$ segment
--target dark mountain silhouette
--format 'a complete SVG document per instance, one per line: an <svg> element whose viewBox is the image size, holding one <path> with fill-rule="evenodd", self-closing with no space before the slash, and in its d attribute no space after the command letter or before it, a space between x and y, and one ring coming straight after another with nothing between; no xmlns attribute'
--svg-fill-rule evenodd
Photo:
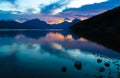
<svg viewBox="0 0 120 78"><path fill-rule="evenodd" d="M79 19L75 19L71 22L74 24L82 21Z"/></svg>
<svg viewBox="0 0 120 78"><path fill-rule="evenodd" d="M45 28L51 26L45 22L38 19L31 19L33 20L29 20L23 23L19 23L15 21L0 21L0 29L40 29Z"/></svg>
<svg viewBox="0 0 120 78"><path fill-rule="evenodd" d="M19 23L14 21L2 21L4 20L0 21L0 29L12 29L17 28L21 28L23 26Z"/></svg>
<svg viewBox="0 0 120 78"><path fill-rule="evenodd" d="M72 26L76 23L80 22L80 20L79 19L75 19L71 22L69 22L65 21L59 24L54 24L53 23L52 28L57 28L64 29L68 28Z"/></svg>
<svg viewBox="0 0 120 78"><path fill-rule="evenodd" d="M113 9L99 15L95 16L91 18L78 23L71 27L71 28L75 33L88 39L94 41L110 48L120 52L120 46L119 48L120 42L120 6L118 7Z"/></svg>
<svg viewBox="0 0 120 78"><path fill-rule="evenodd" d="M76 22L77 24L80 20L77 19L73 20L74 21L70 23L65 21L65 22L58 24L54 24L52 25L48 24L44 21L42 21L38 19L31 19L33 20L29 20L23 23L19 23L15 21L0 21L0 29L63 29L68 28L75 24Z"/></svg>
<svg viewBox="0 0 120 78"><path fill-rule="evenodd" d="M45 22L38 19L31 19L33 20L29 20L23 23L23 25L25 25L34 29L36 29L49 28L51 26Z"/></svg>

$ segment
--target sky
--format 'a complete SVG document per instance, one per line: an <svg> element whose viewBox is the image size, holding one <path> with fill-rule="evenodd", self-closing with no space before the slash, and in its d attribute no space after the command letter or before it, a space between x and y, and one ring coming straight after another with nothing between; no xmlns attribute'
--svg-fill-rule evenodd
<svg viewBox="0 0 120 78"><path fill-rule="evenodd" d="M64 21L69 21L69 22L76 18L83 20L104 12L113 8L120 6L120 0L0 0L0 20L15 20L19 22L23 22L28 20L37 18L41 20L45 21L50 24L59 23L63 22Z"/></svg>

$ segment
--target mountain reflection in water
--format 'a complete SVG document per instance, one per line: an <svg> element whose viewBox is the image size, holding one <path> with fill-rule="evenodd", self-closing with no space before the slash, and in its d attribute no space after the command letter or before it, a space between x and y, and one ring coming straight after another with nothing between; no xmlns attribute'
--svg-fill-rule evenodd
<svg viewBox="0 0 120 78"><path fill-rule="evenodd" d="M68 30L20 30L21 31L15 30L17 31L0 31L0 43L1 41L0 48L0 78L91 78L100 77L107 78L109 77L118 78L118 74L120 71L120 54L112 50L106 48L81 37L80 38L75 35ZM81 70L76 69L74 66L75 62L79 62L78 61L82 64L82 66ZM62 73L61 69L63 66L66 71Z"/></svg>

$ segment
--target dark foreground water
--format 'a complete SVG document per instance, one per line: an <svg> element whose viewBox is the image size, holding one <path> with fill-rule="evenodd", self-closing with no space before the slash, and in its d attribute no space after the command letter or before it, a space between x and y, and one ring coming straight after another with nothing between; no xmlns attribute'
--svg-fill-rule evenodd
<svg viewBox="0 0 120 78"><path fill-rule="evenodd" d="M90 41L81 37L80 38L72 33L68 30L0 30L0 78L120 78L120 54L116 52L97 44Z"/></svg>

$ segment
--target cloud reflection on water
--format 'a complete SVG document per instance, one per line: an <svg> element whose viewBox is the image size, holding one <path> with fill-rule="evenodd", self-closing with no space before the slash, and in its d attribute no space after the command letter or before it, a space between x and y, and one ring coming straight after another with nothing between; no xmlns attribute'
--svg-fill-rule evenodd
<svg viewBox="0 0 120 78"><path fill-rule="evenodd" d="M28 70L29 69L30 71L35 71L35 73L33 72L31 74L36 76L36 73L40 72L41 73L46 73L44 74L40 74L42 75L40 76L45 78L47 75L51 77L54 76L58 78L71 78L73 77L77 78L82 77L86 77L85 74L90 74L89 78L95 75L100 75L99 68L101 65L102 67L104 63L109 61L111 65L110 69L114 72L113 75L117 75L116 66L111 63L115 61L119 61L120 60L115 59L109 59L119 57L119 54L115 53L115 52L97 44L83 38L82 38L75 40L70 34L65 36L60 33L56 33L50 32L45 37L41 37L37 39L27 37L24 35L17 35L13 38L9 37L4 37L0 38L1 43L0 48L0 56L1 58L4 57L3 59L7 59L7 61L9 64L4 64L3 62L3 65L5 65L8 67L14 66L13 63L15 63L15 66L17 61L17 68L21 68L18 70L23 70L23 68L27 69L25 71L29 73ZM81 61L83 65L83 67L81 71L76 71L73 65L75 61ZM64 77L61 75L63 74L59 72L60 67L62 66L65 65L69 68L70 68L69 70ZM97 64L96 59L100 58L104 60L105 61L101 64ZM102 75L106 74L109 72L109 68L106 69L106 70ZM100 56L103 55L108 57L110 58L102 57ZM13 60L11 57L11 56L16 58L13 58L18 60ZM22 65L24 67L21 69ZM7 70L10 71L11 71L11 69ZM97 52L99 49L99 53ZM118 62L119 65L120 62ZM3 70L5 68L4 66ZM93 72L90 71L93 70ZM30 77L32 78L32 76ZM13 56L14 55L16 56ZM17 73L18 75L18 72ZM53 73L50 73L51 72Z"/></svg>

